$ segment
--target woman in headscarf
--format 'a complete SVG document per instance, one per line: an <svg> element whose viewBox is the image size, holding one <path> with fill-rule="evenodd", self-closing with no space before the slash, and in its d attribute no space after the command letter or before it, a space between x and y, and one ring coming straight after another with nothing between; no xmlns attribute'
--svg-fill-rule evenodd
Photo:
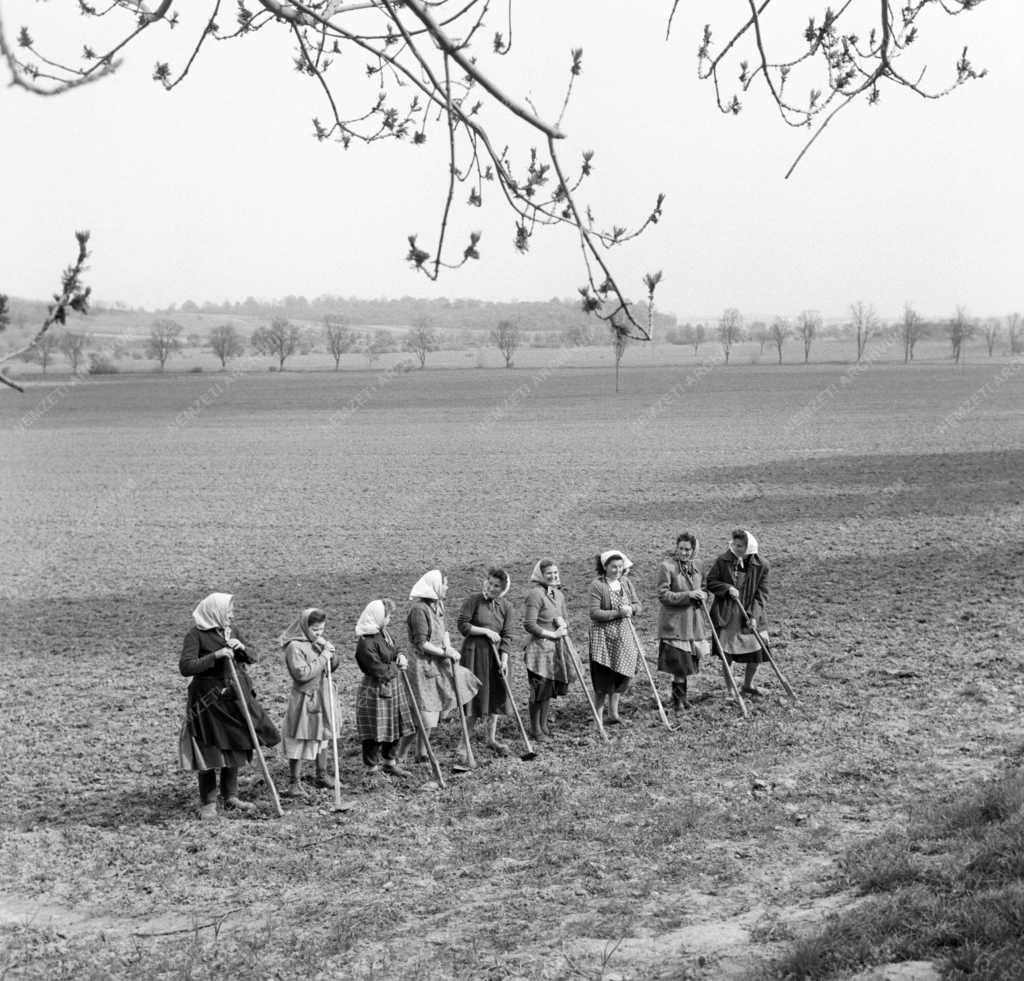
<svg viewBox="0 0 1024 981"><path fill-rule="evenodd" d="M659 565L656 587L660 605L658 624L659 649L658 654L658 669L672 675L672 706L674 710L690 707L687 697L687 677L699 671L700 657L710 654L710 632L701 607L708 595L702 590L701 572L696 562L699 547L697 537L688 531L677 536L675 551Z"/></svg>
<svg viewBox="0 0 1024 981"><path fill-rule="evenodd" d="M506 695L502 675L507 677L509 649L511 645L512 617L511 604L504 598L510 589L510 576L503 568L490 568L481 591L472 595L462 604L456 626L465 639L462 646L462 665L474 673L481 684L480 689L465 711L471 723L478 717L482 719L486 728L486 741L488 746L501 757L509 754L509 746L497 738L498 716L507 714Z"/></svg>
<svg viewBox="0 0 1024 981"><path fill-rule="evenodd" d="M323 637L326 614L317 608L306 608L278 638L293 685L288 701L283 730L284 755L289 760L289 784L284 794L290 797L305 797L301 783L302 761L313 760L315 765L315 787L334 788L334 780L327 770L328 754L332 736L337 736L341 721L340 704L336 696L332 705L328 671L335 672L341 663L333 645Z"/></svg>
<svg viewBox="0 0 1024 981"><path fill-rule="evenodd" d="M355 628L357 638L356 661L363 674L356 696L356 725L362 748L362 758L368 774L379 773L382 763L384 772L393 776L409 775L398 763L416 731L404 684L398 674L409 666L406 656L400 651L387 628L395 611L395 602L386 598L372 601L363 609Z"/></svg>
<svg viewBox="0 0 1024 981"><path fill-rule="evenodd" d="M179 758L183 768L197 772L200 798L200 818L204 820L217 818L217 770L220 769L220 795L225 808L245 812L255 811L255 806L238 798L238 768L251 761L254 746L238 699L245 698L260 744L274 747L280 740L280 735L257 700L244 665L255 662L254 656L240 636L233 631L233 596L226 593L211 593L200 602L192 613L193 625L185 637L179 663L180 674L191 678L187 695L187 711L179 741ZM240 691L235 688L228 659L235 663Z"/></svg>
<svg viewBox="0 0 1024 981"><path fill-rule="evenodd" d="M727 661L744 663L745 671L742 693L759 698L763 693L752 685L757 668L764 658L755 630L767 639L765 610L768 594L769 563L758 552L758 543L753 534L741 527L732 531L730 547L716 559L707 577L707 588L715 597L713 615ZM745 619L743 609L749 614L750 620Z"/></svg>
<svg viewBox="0 0 1024 981"><path fill-rule="evenodd" d="M452 645L444 620L444 600L448 586L447 579L440 570L434 569L423 575L412 588L409 599L414 601L407 616L407 627L412 653L408 676L427 731L436 728L442 712L458 707L472 699L479 687L479 682L471 672L459 668L460 654ZM418 756L425 757L427 747L420 744ZM464 747L459 755L464 760Z"/></svg>
<svg viewBox="0 0 1024 981"><path fill-rule="evenodd" d="M540 559L530 575L529 588L525 602L524 629L530 636L523 653L530 687L529 706L532 738L540 743L551 735L549 727L550 699L566 695L573 673L563 640L568 636L566 602L560 581L558 565L552 559Z"/></svg>
<svg viewBox="0 0 1024 981"><path fill-rule="evenodd" d="M595 558L597 576L591 585L589 603L590 624L589 639L590 668L597 712L602 714L607 699L609 711L608 724L620 724L619 699L640 667L640 659L644 656L628 621L642 610L642 606L631 583L624 573L633 565L621 551L607 550Z"/></svg>

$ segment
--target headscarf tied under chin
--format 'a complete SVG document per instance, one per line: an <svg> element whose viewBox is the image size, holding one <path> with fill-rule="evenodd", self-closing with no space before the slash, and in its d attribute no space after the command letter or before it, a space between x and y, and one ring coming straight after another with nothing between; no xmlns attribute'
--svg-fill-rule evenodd
<svg viewBox="0 0 1024 981"><path fill-rule="evenodd" d="M608 562L613 556L617 556L622 559L624 564L623 571L623 575L633 567L633 563L625 553L617 549L605 550L600 555L602 569L606 566Z"/></svg>
<svg viewBox="0 0 1024 981"><path fill-rule="evenodd" d="M697 573L696 562L700 547L699 539L694 536L691 555L689 559L685 561L679 559L674 550L672 556L677 563L682 573L691 577ZM678 549L678 541L676 548Z"/></svg>
<svg viewBox="0 0 1024 981"><path fill-rule="evenodd" d="M300 614L279 636L277 640L279 646L286 647L289 643L306 641L316 644L318 640L312 633L309 625L310 619L317 615L317 620L324 616L323 612L317 608L306 608Z"/></svg>
<svg viewBox="0 0 1024 981"><path fill-rule="evenodd" d="M747 536L747 546L745 556L742 558L736 557L740 568L745 568L745 562L750 557L758 554L758 543L754 535L748 529L743 529ZM731 539L730 541L730 552L731 550Z"/></svg>
<svg viewBox="0 0 1024 981"><path fill-rule="evenodd" d="M548 583L544 573L541 568L541 564L555 564L546 558L538 560L533 569L530 576L529 582L542 586L546 591L549 598L554 599L556 589L563 589L562 585L559 578L554 584Z"/></svg>
<svg viewBox="0 0 1024 981"><path fill-rule="evenodd" d="M196 607L192 614L195 625L201 630L221 629L227 638L229 630L228 616L232 605L233 594L214 592L205 597Z"/></svg>

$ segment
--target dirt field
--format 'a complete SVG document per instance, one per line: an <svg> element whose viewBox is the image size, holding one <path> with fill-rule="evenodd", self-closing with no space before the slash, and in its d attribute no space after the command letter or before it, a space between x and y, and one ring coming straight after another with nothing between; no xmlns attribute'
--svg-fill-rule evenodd
<svg viewBox="0 0 1024 981"><path fill-rule="evenodd" d="M71 387L37 385L0 399L0 445L4 448L0 636L4 792L0 799L0 969L12 977L681 978L772 976L772 959L855 897L842 886L848 848L902 822L925 802L994 774L1020 746L1024 656L1024 363L998 359L964 369L927 365L625 369L619 397L607 368L226 375L94 378ZM714 695L686 714L674 734L659 727L647 686L638 678L624 708L631 722L605 747L596 740L578 684L557 713L558 737L535 762L489 758L443 793L421 791L428 769L401 784L364 780L351 728L341 774L358 807L343 818L329 814L330 795L275 820L260 789L261 819L198 823L194 778L175 767L185 688L176 662L194 603L214 588L236 594L236 618L266 657L253 673L262 699L280 716L289 686L272 639L305 604L329 610L328 635L350 652L353 621L369 598L391 594L403 612L410 585L431 566L449 570L451 612L493 561L510 568L516 602L537 557L556 557L568 588L574 638L584 651L592 554L611 545L627 550L647 600L659 558L687 527L701 536L705 569L737 524L752 528L772 565L775 648L801 702L791 707L768 672L758 676L771 693L745 723L724 700L718 671L704 669L695 686ZM653 604L638 623L653 654ZM343 678L350 705L358 673L348 657ZM441 758L451 761L455 726L440 737Z"/></svg>

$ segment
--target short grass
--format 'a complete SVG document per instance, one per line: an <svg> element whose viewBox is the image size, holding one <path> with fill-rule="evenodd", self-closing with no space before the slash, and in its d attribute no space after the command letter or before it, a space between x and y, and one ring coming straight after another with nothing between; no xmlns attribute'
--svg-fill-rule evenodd
<svg viewBox="0 0 1024 981"><path fill-rule="evenodd" d="M839 978L856 969L880 963L908 960L930 960L942 963L946 979L969 978L990 981L1019 977L1024 971L1024 770L1017 767L969 792L920 808L909 825L851 850L846 861L847 879L868 899L832 919L820 933L796 943L791 952L774 966L770 976L797 979Z"/></svg>

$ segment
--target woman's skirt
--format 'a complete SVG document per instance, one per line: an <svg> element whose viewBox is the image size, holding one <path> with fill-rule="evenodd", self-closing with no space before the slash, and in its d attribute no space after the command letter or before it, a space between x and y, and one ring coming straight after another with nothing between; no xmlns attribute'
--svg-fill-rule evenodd
<svg viewBox="0 0 1024 981"><path fill-rule="evenodd" d="M743 615L737 604L733 603L726 623L718 629L723 651L730 662L759 664L766 660L758 640L753 631L747 628ZM761 630L760 635L767 643L768 637L767 631Z"/></svg>
<svg viewBox="0 0 1024 981"><path fill-rule="evenodd" d="M661 640L659 644L658 663L658 669L676 676L688 676L699 672L700 666L700 657L709 655L711 651L710 642L702 640L695 641Z"/></svg>
<svg viewBox="0 0 1024 981"><path fill-rule="evenodd" d="M360 741L374 741L380 743L391 743L415 731L413 716L404 685L398 677L382 685L364 676L357 690L356 701L356 727Z"/></svg>
<svg viewBox="0 0 1024 981"><path fill-rule="evenodd" d="M620 694L626 691L632 679L632 675L623 675L596 661L591 661L590 668L593 689L598 695Z"/></svg>
<svg viewBox="0 0 1024 981"><path fill-rule="evenodd" d="M530 690L530 701L535 703L563 696L568 692L569 686L568 682L559 681L544 677L528 669L527 674Z"/></svg>
<svg viewBox="0 0 1024 981"><path fill-rule="evenodd" d="M198 743L193 736L188 721L182 724L179 734L179 764L183 770L194 771L203 771L225 767L230 768L238 768L251 762L252 751L225 749Z"/></svg>
<svg viewBox="0 0 1024 981"><path fill-rule="evenodd" d="M461 665L473 673L481 684L471 702L466 706L466 716L471 717L499 714L507 714L506 695L497 660L491 650L490 644L485 637L468 637L463 647Z"/></svg>
<svg viewBox="0 0 1024 981"><path fill-rule="evenodd" d="M186 718L179 735L179 761L184 769L201 771L222 767L237 767L251 761L254 746L239 699L239 693L244 698L259 741L263 746L276 746L280 741L280 734L257 699L247 672L239 668L237 673L242 692L237 693L233 684L226 685L218 678L197 678L189 685Z"/></svg>
<svg viewBox="0 0 1024 981"><path fill-rule="evenodd" d="M628 623L622 619L601 623L591 623L589 635L589 650L591 677L594 691L599 694L614 694L624 692L640 666L640 658L644 656Z"/></svg>

